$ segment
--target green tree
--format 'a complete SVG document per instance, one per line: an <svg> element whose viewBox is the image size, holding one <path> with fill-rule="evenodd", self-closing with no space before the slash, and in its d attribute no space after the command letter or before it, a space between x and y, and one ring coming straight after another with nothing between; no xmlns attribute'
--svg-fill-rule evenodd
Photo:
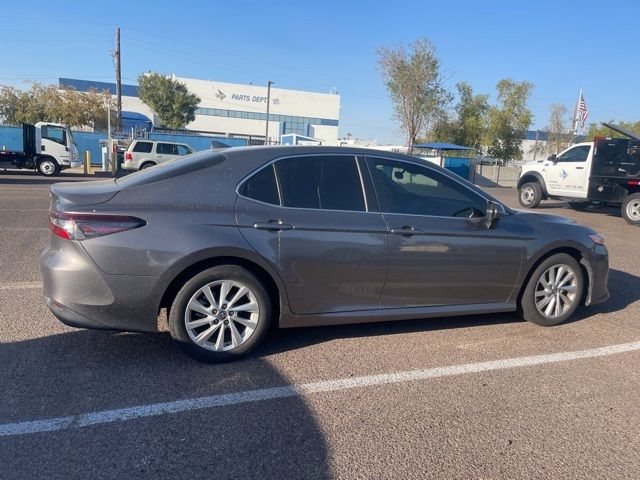
<svg viewBox="0 0 640 480"><path fill-rule="evenodd" d="M488 108L488 127L485 133L485 143L488 147L488 153L491 157L506 159L522 159L522 152L521 146L523 138L533 119L533 115L527 107L527 103L534 85L526 81L519 82L511 79L504 79L497 82L497 104Z"/></svg>
<svg viewBox="0 0 640 480"><path fill-rule="evenodd" d="M400 46L395 48L387 47L381 47L377 50L378 62L382 77L391 98L395 117L399 122L406 135L406 140L409 147L414 144L419 134L427 129L428 124L435 124L437 119L441 117L451 97L443 86L444 80L440 68L440 62L435 47L426 37L410 43L408 47Z"/></svg>
<svg viewBox="0 0 640 480"><path fill-rule="evenodd" d="M42 121L61 123L77 127L86 126L101 130L107 126L107 114L109 104L114 110L114 103L109 93L96 91L80 92L73 90L60 90L56 85L45 85L34 82L27 91L9 87L0 88L0 116L4 122L13 124L26 123L34 123Z"/></svg>
<svg viewBox="0 0 640 480"><path fill-rule="evenodd" d="M608 137L618 137L622 135L601 124L590 123L586 134L587 140L593 140L595 136ZM636 134L640 135L640 121L632 122L618 122L614 120L609 120L607 123L618 125Z"/></svg>
<svg viewBox="0 0 640 480"><path fill-rule="evenodd" d="M195 119L195 112L201 100L198 96L190 92L185 84L169 77L155 73L146 73L138 76L139 90L139 96L143 102L147 104L158 115L165 126L174 129L181 129L191 122Z"/></svg>
<svg viewBox="0 0 640 480"><path fill-rule="evenodd" d="M450 117L444 118L436 124L430 133L429 138L434 140L447 142L479 149L487 128L488 95L484 94L474 95L472 87L467 82L459 82L456 86L458 93L458 102L455 108L454 114Z"/></svg>

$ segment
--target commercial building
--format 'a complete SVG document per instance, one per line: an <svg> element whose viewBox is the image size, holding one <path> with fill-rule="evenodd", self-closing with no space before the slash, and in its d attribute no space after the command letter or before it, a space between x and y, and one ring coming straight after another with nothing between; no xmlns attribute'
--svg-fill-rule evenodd
<svg viewBox="0 0 640 480"><path fill-rule="evenodd" d="M189 91L197 95L201 100L195 120L187 125L187 129L214 133L228 136L239 135L264 140L267 116L267 87L174 77L186 85ZM338 133L340 106L340 95L333 93L320 93L277 88L272 85L270 94L269 117L269 142L280 142L280 135L295 134L320 140L324 145L336 145L338 141ZM160 122L153 112L138 96L138 87L133 85L122 85L122 111L145 115L156 126L161 126ZM59 78L59 88L64 89L72 88L78 91L106 90L115 96L115 84L76 79Z"/></svg>

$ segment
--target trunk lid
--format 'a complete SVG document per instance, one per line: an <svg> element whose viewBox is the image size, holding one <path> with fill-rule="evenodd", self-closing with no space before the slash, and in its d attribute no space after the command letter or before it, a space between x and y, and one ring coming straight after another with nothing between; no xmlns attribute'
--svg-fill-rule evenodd
<svg viewBox="0 0 640 480"><path fill-rule="evenodd" d="M51 200L51 209L57 211L66 210L76 206L84 206L98 204L106 202L113 198L122 188L115 181L115 179L105 179L107 180L80 182L66 182L53 184L50 188Z"/></svg>

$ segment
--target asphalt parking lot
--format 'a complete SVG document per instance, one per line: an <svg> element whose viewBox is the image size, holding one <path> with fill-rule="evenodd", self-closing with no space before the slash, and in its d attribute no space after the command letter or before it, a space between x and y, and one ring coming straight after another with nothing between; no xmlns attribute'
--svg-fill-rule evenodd
<svg viewBox="0 0 640 480"><path fill-rule="evenodd" d="M204 365L183 355L165 333L152 335L100 332L67 328L50 314L42 302L37 260L47 241L48 179L27 173L0 174L0 374L0 478L274 478L640 478L640 305L640 229L627 225L613 208L576 212L559 202L547 202L540 211L568 216L597 229L606 236L611 265L609 302L582 310L569 324L547 329L526 323L511 314L274 331L252 357L232 364ZM513 207L518 203L513 189L490 189L491 193ZM593 349L634 343L624 349ZM555 355L578 351L593 352L585 355ZM529 356L545 361L512 361Z"/></svg>

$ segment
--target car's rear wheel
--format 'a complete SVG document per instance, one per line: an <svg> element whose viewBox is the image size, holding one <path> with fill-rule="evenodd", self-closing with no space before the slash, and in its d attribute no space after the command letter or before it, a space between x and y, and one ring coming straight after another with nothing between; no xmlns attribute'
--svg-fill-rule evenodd
<svg viewBox="0 0 640 480"><path fill-rule="evenodd" d="M629 224L633 225L640 226L640 193L634 193L626 197L623 203L621 211L623 217Z"/></svg>
<svg viewBox="0 0 640 480"><path fill-rule="evenodd" d="M171 335L187 354L201 361L212 363L223 362L237 359L247 354L261 341L268 329L272 314L271 303L266 290L258 278L244 268L233 265L223 265L210 268L196 275L185 283L177 295L170 309L169 324Z"/></svg>
<svg viewBox="0 0 640 480"><path fill-rule="evenodd" d="M152 167L156 165L156 163L152 162L146 162L142 164L139 169L141 170L144 169Z"/></svg>
<svg viewBox="0 0 640 480"><path fill-rule="evenodd" d="M575 311L581 302L584 289L584 275L578 262L568 254L560 253L547 258L539 265L532 274L521 298L521 309L523 318L533 323L544 326L550 326L557 325L567 320Z"/></svg>
<svg viewBox="0 0 640 480"><path fill-rule="evenodd" d="M542 188L538 182L530 182L524 184L519 188L519 192L518 199L521 206L527 208L536 208L540 203L542 199Z"/></svg>

